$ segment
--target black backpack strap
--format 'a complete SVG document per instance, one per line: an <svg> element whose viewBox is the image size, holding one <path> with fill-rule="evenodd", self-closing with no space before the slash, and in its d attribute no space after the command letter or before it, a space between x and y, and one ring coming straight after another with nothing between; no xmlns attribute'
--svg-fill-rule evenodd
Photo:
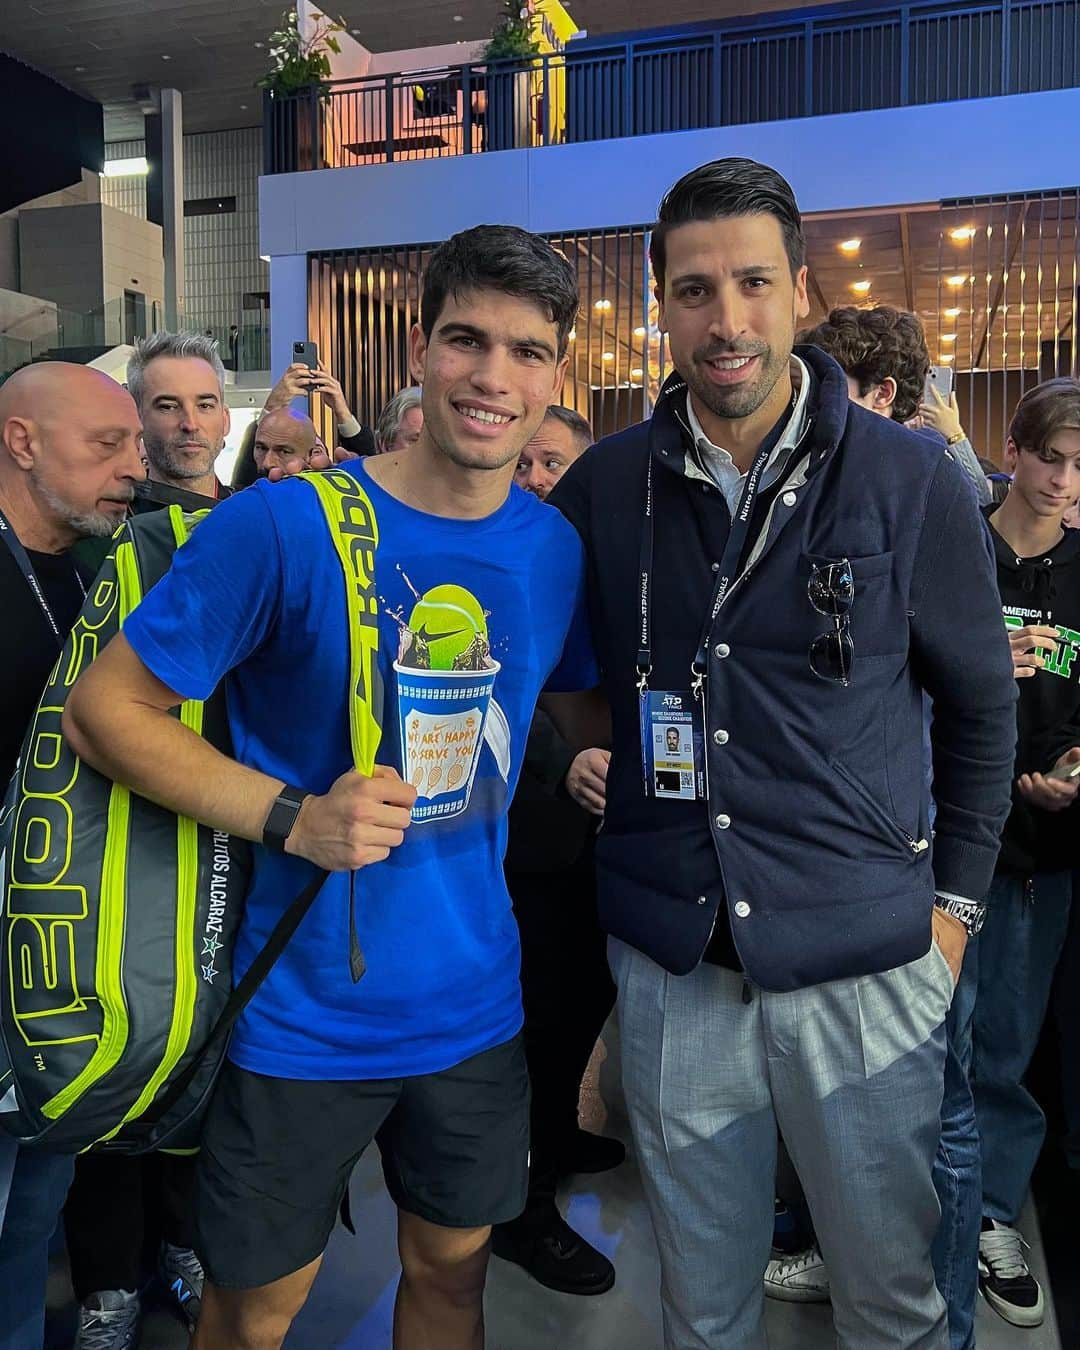
<svg viewBox="0 0 1080 1350"><path fill-rule="evenodd" d="M260 950L226 1002L204 1046L142 1118L151 1125L164 1118L180 1101L198 1074L208 1054L226 1040L232 1028L265 979L306 915L329 874L320 869L279 918L264 946Z"/></svg>

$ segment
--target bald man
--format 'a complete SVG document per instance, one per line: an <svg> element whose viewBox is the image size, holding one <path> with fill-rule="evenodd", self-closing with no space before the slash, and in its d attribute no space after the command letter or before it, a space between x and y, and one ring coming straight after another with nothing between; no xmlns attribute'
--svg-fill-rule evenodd
<svg viewBox="0 0 1080 1350"><path fill-rule="evenodd" d="M317 446L321 445L314 425L310 418L291 407L282 407L264 414L258 424L254 440L253 455L257 476L261 478L268 477L272 468L285 470L286 466L298 458L307 466Z"/></svg>
<svg viewBox="0 0 1080 1350"><path fill-rule="evenodd" d="M0 610L4 659L0 661L0 793L14 769L22 739L65 639L80 610L93 573L81 571L70 550L80 538L109 536L125 517L136 483L145 476L140 454L141 423L131 396L109 377L84 366L45 362L18 370L0 389ZM49 1241L71 1177L72 1159L37 1151L19 1151L14 1139L0 1132L0 1342L18 1347L42 1345Z"/></svg>

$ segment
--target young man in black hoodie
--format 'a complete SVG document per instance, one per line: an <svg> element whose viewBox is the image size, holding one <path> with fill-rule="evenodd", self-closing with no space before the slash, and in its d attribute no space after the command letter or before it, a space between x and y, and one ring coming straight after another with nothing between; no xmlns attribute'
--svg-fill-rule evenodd
<svg viewBox="0 0 1080 1350"><path fill-rule="evenodd" d="M1080 779L1055 776L1080 762L1080 531L1065 529L1061 521L1080 490L1080 380L1063 377L1042 383L1022 398L1013 417L1006 446L1006 464L1014 479L1002 505L988 508L1004 617L1016 652L1021 630L1056 630L1056 636L1024 668L1019 664L1018 738L1012 808L1006 824L983 930L966 963L962 983L975 991L972 1074L983 1169L979 1280L988 1303L1015 1326L1038 1326L1045 1312L1042 1291L1026 1265L1022 1238L1015 1227L1046 1132L1042 1110L1022 1083L1045 1015L1055 969L1066 935L1076 858L1077 796Z"/></svg>

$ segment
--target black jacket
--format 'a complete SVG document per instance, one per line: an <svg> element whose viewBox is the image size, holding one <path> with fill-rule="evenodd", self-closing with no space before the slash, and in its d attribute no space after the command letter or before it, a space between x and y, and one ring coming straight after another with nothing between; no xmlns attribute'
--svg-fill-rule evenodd
<svg viewBox="0 0 1080 1350"><path fill-rule="evenodd" d="M1075 867L1080 813L1075 805L1062 812L1048 812L1033 806L1020 796L1014 782L1023 773L1047 771L1065 751L1080 744L1080 530L1066 530L1063 539L1043 557L1020 559L991 525L1003 615L1007 626L1018 627L1034 624L1056 625L1059 633L1059 649L1036 676L1018 681L1017 739L1012 808L1002 835L998 871L1028 876L1034 872ZM998 508L994 505L985 511L988 516Z"/></svg>
<svg viewBox="0 0 1080 1350"><path fill-rule="evenodd" d="M764 989L785 990L889 969L924 955L929 948L934 888L977 898L989 888L1009 799L1015 736L1015 682L1001 618L988 534L964 475L939 446L849 402L844 372L822 351L799 347L812 376L813 424L761 527L758 554L731 587L710 633L707 686L708 802L658 801L643 795L635 666L638 644L640 540L647 462L653 456L655 498L653 690L685 690L730 519L720 493L686 476L681 381L667 383L650 421L607 438L576 461L550 497L576 526L586 546L593 639L612 707L613 739L605 822L596 842L601 925L676 974L698 964L717 923L730 923L741 967ZM830 624L809 602L808 584L814 563L847 558L852 565L854 666L849 686L815 678L808 661L809 646ZM924 693L934 702L933 746L937 833L931 848L923 745Z"/></svg>

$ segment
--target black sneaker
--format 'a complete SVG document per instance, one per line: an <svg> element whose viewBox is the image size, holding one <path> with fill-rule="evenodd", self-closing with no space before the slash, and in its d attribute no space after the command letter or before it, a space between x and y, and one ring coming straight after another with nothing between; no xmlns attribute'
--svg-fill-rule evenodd
<svg viewBox="0 0 1080 1350"><path fill-rule="evenodd" d="M565 1176L576 1174L598 1173L613 1169L625 1160L626 1150L621 1141L609 1137L596 1135L579 1128L559 1151L558 1170L560 1175Z"/></svg>
<svg viewBox="0 0 1080 1350"><path fill-rule="evenodd" d="M557 1212L542 1225L523 1226L520 1221L495 1226L492 1231L492 1251L497 1256L520 1266L540 1284L555 1291L584 1296L603 1294L614 1286L615 1272L612 1262L582 1238Z"/></svg>
<svg viewBox="0 0 1080 1350"><path fill-rule="evenodd" d="M158 1272L172 1307L188 1325L189 1331L194 1332L200 1314L204 1280L202 1265L193 1250L163 1243L160 1254Z"/></svg>
<svg viewBox="0 0 1080 1350"><path fill-rule="evenodd" d="M980 1288L987 1302L1005 1320L1015 1326L1029 1328L1041 1325L1044 1319L1044 1297L1039 1283L1030 1273L1024 1254L1028 1245L1016 1228L984 1217L979 1242Z"/></svg>

